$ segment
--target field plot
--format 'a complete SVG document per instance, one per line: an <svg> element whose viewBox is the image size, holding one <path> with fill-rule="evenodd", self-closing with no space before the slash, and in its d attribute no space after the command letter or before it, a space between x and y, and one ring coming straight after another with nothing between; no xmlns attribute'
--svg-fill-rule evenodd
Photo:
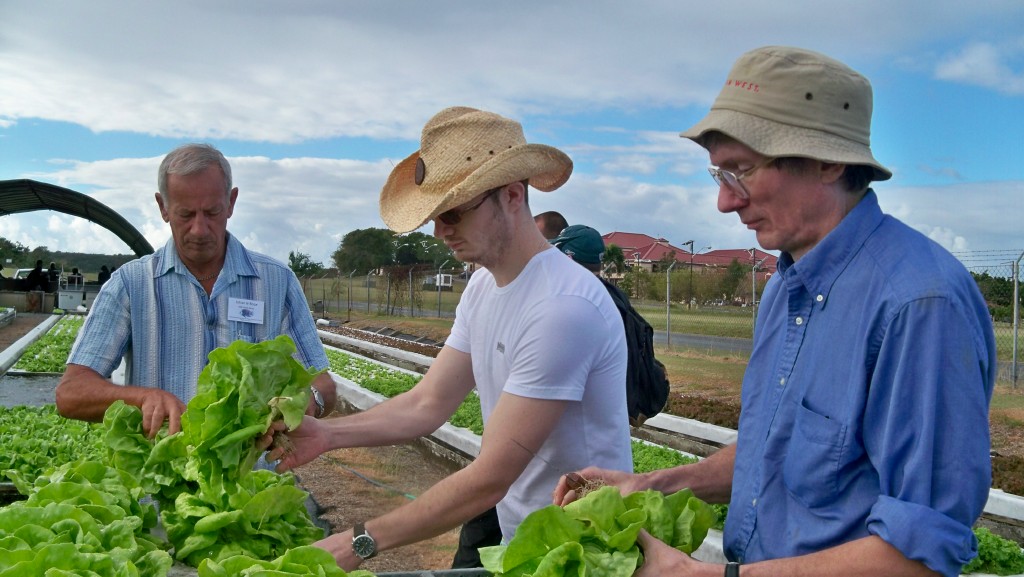
<svg viewBox="0 0 1024 577"><path fill-rule="evenodd" d="M38 373L63 373L72 347L79 331L85 320L84 316L66 316L61 318L53 328L27 348L18 361L13 365L12 370L16 371Z"/></svg>

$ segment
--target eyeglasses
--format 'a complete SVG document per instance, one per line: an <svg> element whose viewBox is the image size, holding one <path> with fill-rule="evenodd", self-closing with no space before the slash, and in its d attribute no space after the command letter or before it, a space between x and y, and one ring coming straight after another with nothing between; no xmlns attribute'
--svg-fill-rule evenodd
<svg viewBox="0 0 1024 577"><path fill-rule="evenodd" d="M479 208L489 197L504 188L504 185L488 190L477 203L470 207L459 209L452 209L437 215L436 218L446 225L454 226L460 223L464 215Z"/></svg>
<svg viewBox="0 0 1024 577"><path fill-rule="evenodd" d="M770 164L776 160L774 157L768 157L751 168L738 175L736 173L713 166L708 166L708 171L712 177L719 186L725 186L731 190L736 196L742 200L747 200L750 196L749 191L743 183L742 180L748 177L758 170Z"/></svg>

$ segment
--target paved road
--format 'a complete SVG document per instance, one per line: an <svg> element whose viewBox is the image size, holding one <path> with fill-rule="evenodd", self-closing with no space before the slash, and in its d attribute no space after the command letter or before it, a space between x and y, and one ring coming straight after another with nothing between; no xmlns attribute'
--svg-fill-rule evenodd
<svg viewBox="0 0 1024 577"><path fill-rule="evenodd" d="M717 353L737 353L750 354L752 347L752 339L722 337L677 333L672 332L669 345L674 348L683 347L703 349ZM667 343L665 331L655 331L654 340L656 345L663 345Z"/></svg>

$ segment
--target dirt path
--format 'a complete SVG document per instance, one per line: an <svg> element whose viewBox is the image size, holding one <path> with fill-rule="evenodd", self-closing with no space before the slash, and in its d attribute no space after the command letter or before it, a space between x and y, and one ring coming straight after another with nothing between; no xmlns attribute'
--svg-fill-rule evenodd
<svg viewBox="0 0 1024 577"><path fill-rule="evenodd" d="M384 447L334 450L298 469L297 474L300 484L311 493L319 508L322 517L336 533L346 530L357 522L367 520L407 504L450 473L452 466L445 466L425 454L423 450L409 446ZM455 529L429 540L383 552L360 567L375 573L449 569L457 547L459 531Z"/></svg>
<svg viewBox="0 0 1024 577"><path fill-rule="evenodd" d="M18 313L9 325L0 327L0 350L4 350L52 315L47 314L33 313Z"/></svg>

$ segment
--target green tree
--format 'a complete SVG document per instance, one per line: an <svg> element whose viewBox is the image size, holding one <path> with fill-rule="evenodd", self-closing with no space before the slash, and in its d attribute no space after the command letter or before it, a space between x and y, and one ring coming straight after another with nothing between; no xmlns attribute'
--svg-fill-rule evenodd
<svg viewBox="0 0 1024 577"><path fill-rule="evenodd" d="M395 247L394 242L396 235L388 229L374 228L353 230L344 236L338 248L332 255L332 259L338 271L350 271L354 270L360 275L394 262Z"/></svg>
<svg viewBox="0 0 1024 577"><path fill-rule="evenodd" d="M40 246L32 249L26 254L28 262L26 266L34 266L36 260L43 260L43 267L46 268L51 260L51 253L47 246Z"/></svg>
<svg viewBox="0 0 1024 577"><path fill-rule="evenodd" d="M30 249L20 243L9 240L0 236L0 269L7 265L7 259L11 259L11 268L18 268L20 264L23 264L23 260Z"/></svg>
<svg viewBox="0 0 1024 577"><path fill-rule="evenodd" d="M741 280L745 278L748 272L748 267L740 263L738 260L734 259L729 265L721 284L722 292L729 298L735 297Z"/></svg>
<svg viewBox="0 0 1024 577"><path fill-rule="evenodd" d="M652 298L651 294L653 283L652 273L646 271L633 266L626 274L620 287L627 287L632 289L632 296L639 300L645 300Z"/></svg>
<svg viewBox="0 0 1024 577"><path fill-rule="evenodd" d="M1001 322L1013 322L1013 278L993 277L987 272L979 273L971 273L977 284L981 293L987 304L990 312L994 319ZM1019 297L1024 305L1024 291L1020 291Z"/></svg>
<svg viewBox="0 0 1024 577"><path fill-rule="evenodd" d="M452 258L451 253L441 240L418 231L414 231L405 235L396 237L393 242L396 248L395 263L404 265L421 264L429 264L436 267L443 262Z"/></svg>
<svg viewBox="0 0 1024 577"><path fill-rule="evenodd" d="M299 277L308 277L317 275L323 272L324 268L322 264L317 262L312 261L308 254L290 251L288 258L289 268Z"/></svg>
<svg viewBox="0 0 1024 577"><path fill-rule="evenodd" d="M604 266L614 266L616 273L622 273L625 269L625 258L621 247L614 244L609 244L606 248L602 261Z"/></svg>
<svg viewBox="0 0 1024 577"><path fill-rule="evenodd" d="M1013 281L1009 278L992 277L987 271L980 274L972 273L981 293L990 306L1007 306L1012 305L1013 299Z"/></svg>

